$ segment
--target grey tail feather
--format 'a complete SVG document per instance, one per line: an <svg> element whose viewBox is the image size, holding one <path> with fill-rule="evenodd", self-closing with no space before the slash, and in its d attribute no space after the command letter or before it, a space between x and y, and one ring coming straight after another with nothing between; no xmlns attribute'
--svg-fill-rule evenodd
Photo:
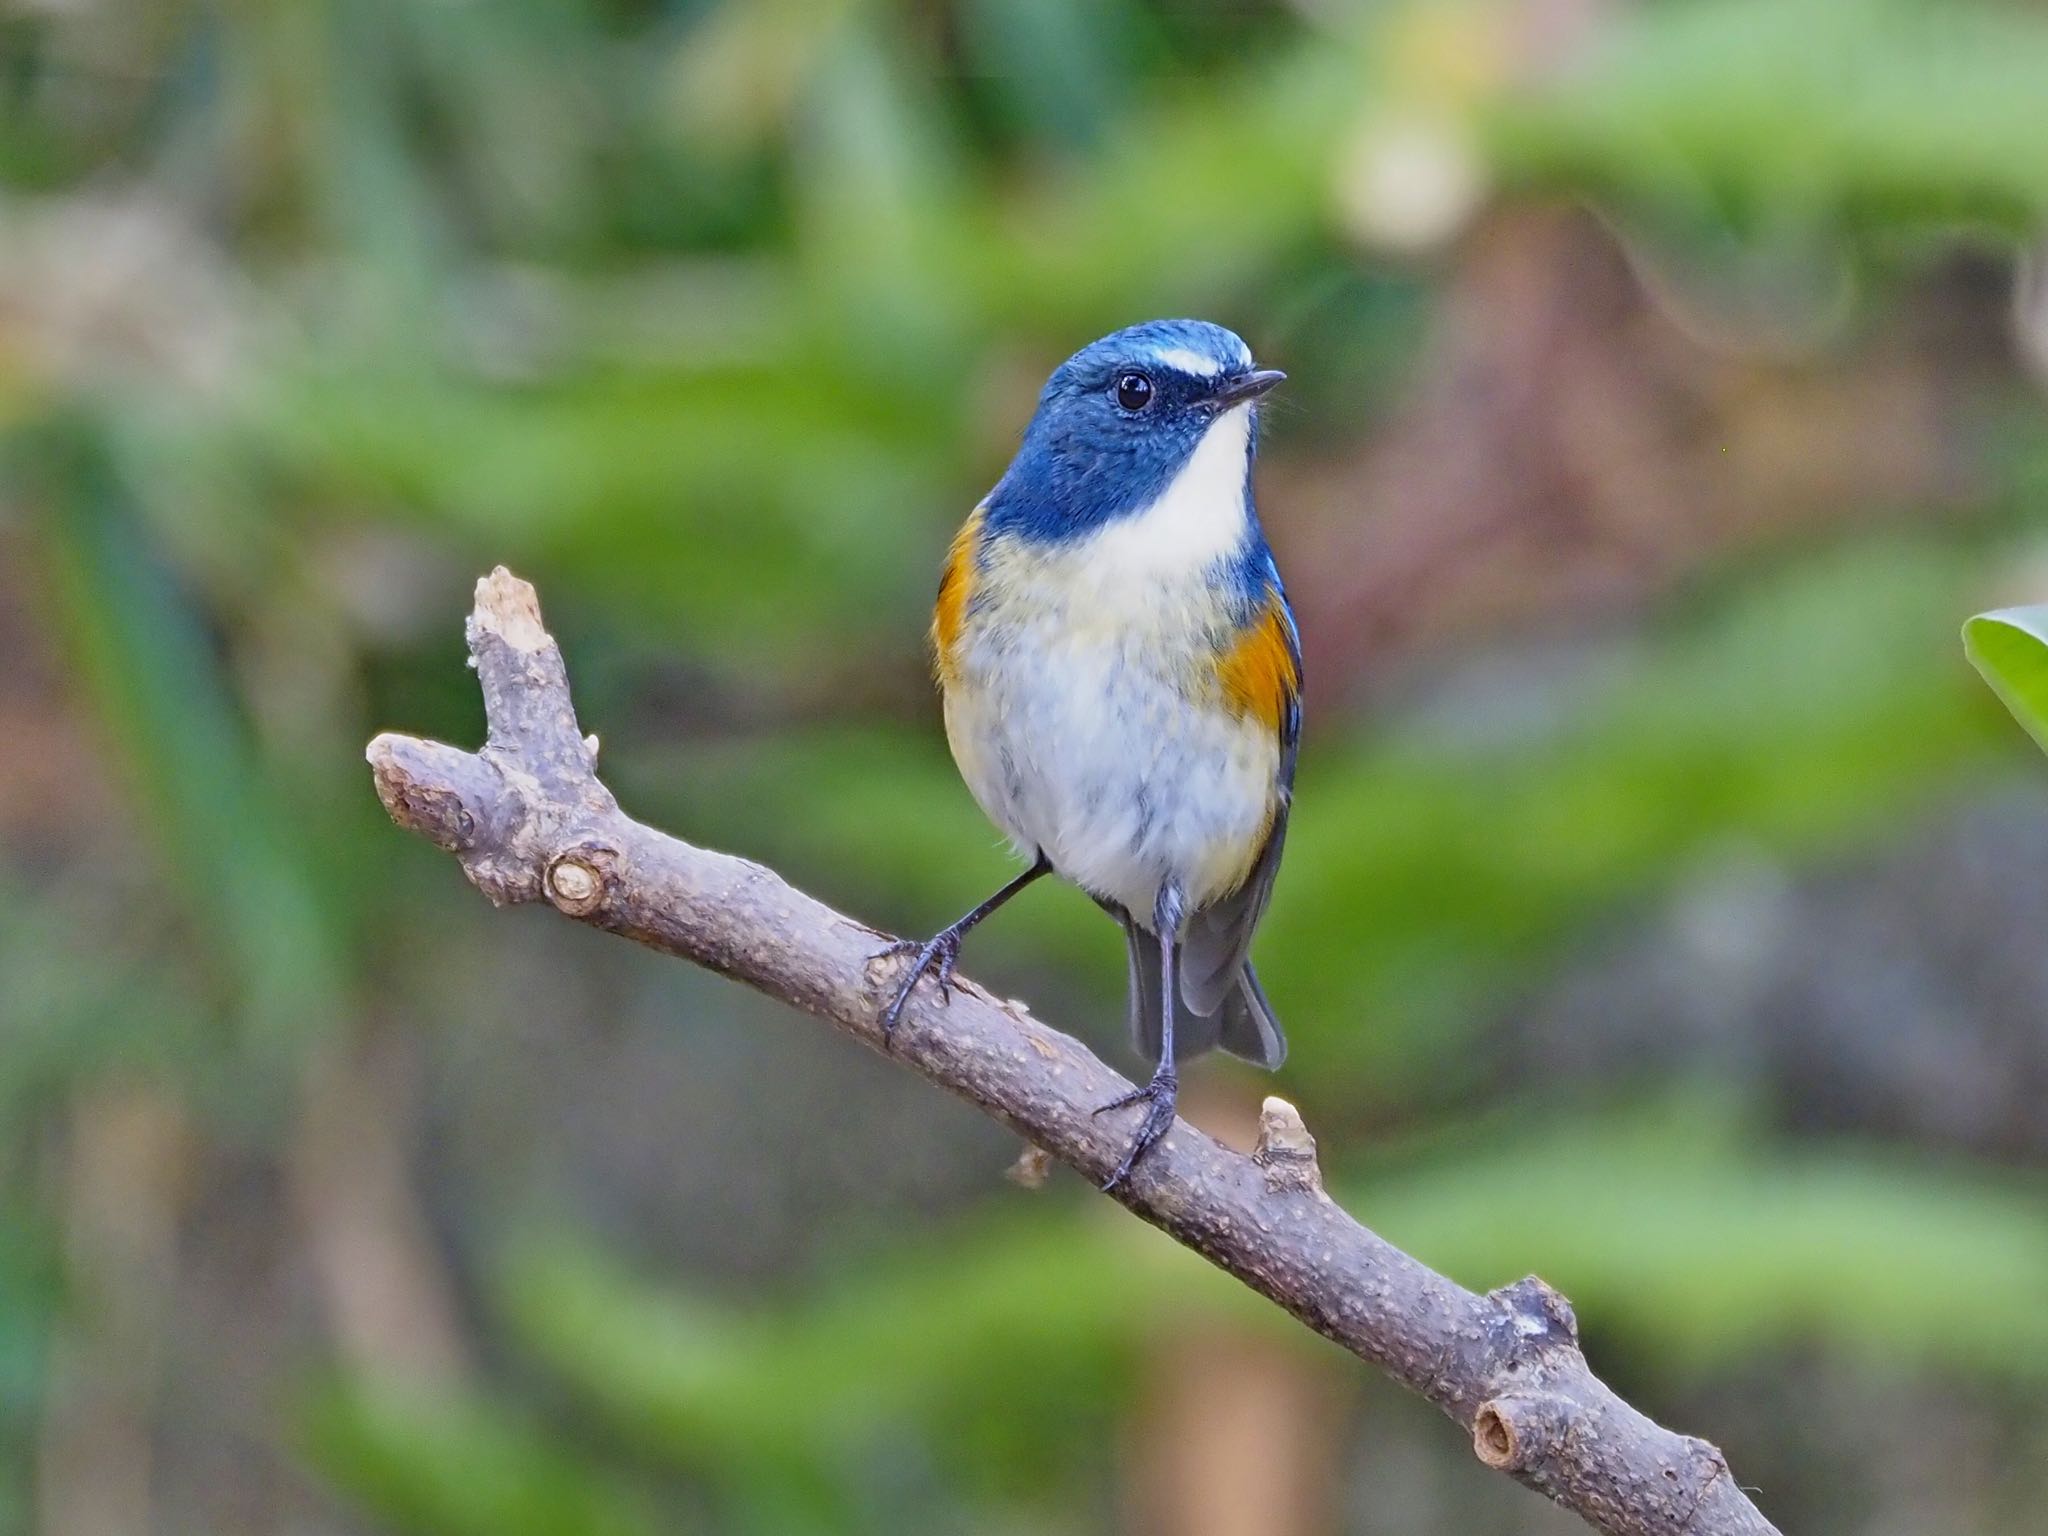
<svg viewBox="0 0 2048 1536"><path fill-rule="evenodd" d="M1221 1006L1220 1045L1225 1051L1269 1070L1278 1069L1286 1059L1287 1045L1283 1030L1250 962L1246 961L1241 969L1236 990Z"/></svg>
<svg viewBox="0 0 2048 1536"><path fill-rule="evenodd" d="M1268 1069L1278 1068L1286 1056L1286 1043L1281 1027L1248 961L1242 967L1236 981L1212 1015L1195 1014L1181 1001L1175 1014L1176 1060L1189 1060L1219 1046L1225 1051ZM1157 1063L1160 1053L1159 944L1154 934L1127 920L1125 924L1128 944L1130 1024L1135 1049L1148 1063Z"/></svg>

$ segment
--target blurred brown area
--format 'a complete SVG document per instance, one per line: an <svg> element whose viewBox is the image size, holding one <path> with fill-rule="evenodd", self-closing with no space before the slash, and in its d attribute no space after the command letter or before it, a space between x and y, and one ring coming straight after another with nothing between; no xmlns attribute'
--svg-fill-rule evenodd
<svg viewBox="0 0 2048 1536"><path fill-rule="evenodd" d="M1645 284L1612 226L1577 208L1505 210L1468 234L1443 282L1435 331L1403 410L1349 460L1312 465L1284 493L1311 505L1354 508L1357 519L1324 518L1291 553L1309 574L1298 598L1317 671L1346 679L1396 667L1416 654L1512 625L1629 614L1706 566L1840 525L1967 513L1987 490L1969 455L1974 425L2012 371L2004 276L1963 262L1929 274L1914 301L1836 348L1796 347L1783 335L1740 333L1731 316L1686 315Z"/></svg>

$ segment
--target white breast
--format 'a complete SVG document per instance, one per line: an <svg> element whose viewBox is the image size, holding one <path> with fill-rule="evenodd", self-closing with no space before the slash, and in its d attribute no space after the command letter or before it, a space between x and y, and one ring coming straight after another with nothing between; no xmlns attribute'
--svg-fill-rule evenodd
<svg viewBox="0 0 2048 1536"><path fill-rule="evenodd" d="M1070 545L992 547L978 575L975 598L945 701L949 741L968 784L985 811L1026 852L1043 850L1063 876L1147 919L1161 882L1173 879L1196 908L1234 888L1251 862L1269 822L1278 770L1279 742L1263 724L1227 712L1213 684L1214 637L1228 627L1227 595L1212 578L1216 562L1240 549L1248 527L1245 494L1249 412L1240 408L1220 418L1155 505Z"/></svg>

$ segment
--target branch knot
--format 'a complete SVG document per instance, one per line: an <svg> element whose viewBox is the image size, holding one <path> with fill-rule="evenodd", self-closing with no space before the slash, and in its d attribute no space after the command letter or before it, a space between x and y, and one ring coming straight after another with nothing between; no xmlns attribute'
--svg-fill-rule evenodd
<svg viewBox="0 0 2048 1536"><path fill-rule="evenodd" d="M1269 1192L1306 1192L1323 1194L1323 1183L1316 1152L1316 1143L1295 1106L1275 1095L1265 1098L1260 1113L1258 1138L1251 1159L1262 1170Z"/></svg>
<svg viewBox="0 0 2048 1536"><path fill-rule="evenodd" d="M1515 1355L1561 1346L1577 1349L1578 1331L1575 1313L1568 1299L1537 1276L1532 1275L1489 1293L1487 1299L1502 1311L1502 1320L1511 1334Z"/></svg>
<svg viewBox="0 0 2048 1536"><path fill-rule="evenodd" d="M589 917L605 905L618 886L620 854L616 849L594 841L584 841L571 845L549 862L544 883L544 891L550 903L566 915L580 918Z"/></svg>
<svg viewBox="0 0 2048 1536"><path fill-rule="evenodd" d="M1474 1453L1483 1464L1501 1471L1520 1474L1531 1472L1569 1433L1575 1406L1567 1400L1543 1391L1501 1395L1484 1402L1476 1412L1473 1424Z"/></svg>

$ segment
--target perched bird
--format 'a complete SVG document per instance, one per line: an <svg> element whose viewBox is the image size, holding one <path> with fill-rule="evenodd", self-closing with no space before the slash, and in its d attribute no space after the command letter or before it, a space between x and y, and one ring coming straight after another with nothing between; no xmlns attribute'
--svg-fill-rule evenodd
<svg viewBox="0 0 2048 1536"><path fill-rule="evenodd" d="M1104 1187L1115 1188L1174 1121L1178 1063L1216 1046L1271 1069L1284 1059L1285 1039L1248 958L1282 856L1300 728L1299 636L1251 496L1258 401L1285 375L1257 367L1240 337L1212 323L1169 319L1132 326L1085 347L1052 373L1011 466L954 538L939 587L932 636L949 747L972 794L1030 867L930 940L891 946L914 957L882 1019L891 1033L920 978L931 973L945 998L964 934L1049 871L1082 888L1127 932L1131 1028L1138 1050L1157 1067L1147 1085L1097 1111L1146 1106L1128 1152Z"/></svg>

